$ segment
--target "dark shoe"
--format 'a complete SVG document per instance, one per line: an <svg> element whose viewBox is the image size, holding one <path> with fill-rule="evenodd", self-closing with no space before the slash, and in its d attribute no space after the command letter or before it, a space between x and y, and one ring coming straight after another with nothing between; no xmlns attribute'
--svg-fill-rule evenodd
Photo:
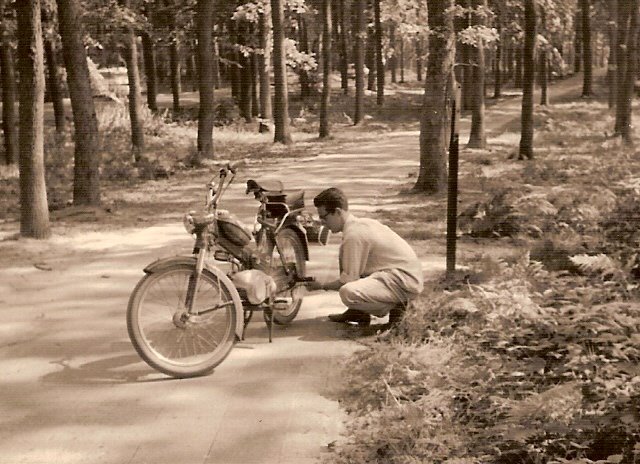
<svg viewBox="0 0 640 464"><path fill-rule="evenodd" d="M390 310L388 323L392 326L396 326L400 323L404 316L404 314L406 309L404 305L399 305L394 307Z"/></svg>
<svg viewBox="0 0 640 464"><path fill-rule="evenodd" d="M361 326L368 326L370 323L371 317L369 314L359 310L353 309L347 309L344 313L336 314L330 314L328 317L330 321L334 322L343 323L354 322Z"/></svg>
<svg viewBox="0 0 640 464"><path fill-rule="evenodd" d="M389 313L389 318L387 323L382 325L379 330L379 334L380 333L386 332L396 328L402 320L406 309L404 305L399 305L392 308Z"/></svg>

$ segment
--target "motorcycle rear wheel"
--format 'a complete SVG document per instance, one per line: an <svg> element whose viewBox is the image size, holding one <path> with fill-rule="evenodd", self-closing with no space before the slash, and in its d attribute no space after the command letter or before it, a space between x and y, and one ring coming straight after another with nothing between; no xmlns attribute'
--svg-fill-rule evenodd
<svg viewBox="0 0 640 464"><path fill-rule="evenodd" d="M271 259L269 267L269 274L273 276L279 287L274 298L285 298L290 299L290 303L286 309L273 311L273 322L279 325L285 325L293 321L299 312L306 291L304 287L298 284L292 288L280 288L283 274L285 275L282 263L278 249L275 245L271 245ZM296 232L291 229L283 229L278 234L276 238L281 251L288 266L296 273L298 277L304 277L306 274L306 265L303 245ZM264 316L266 321L267 316L265 312Z"/></svg>
<svg viewBox="0 0 640 464"><path fill-rule="evenodd" d="M135 350L148 365L159 371L172 377L183 378L205 375L224 360L233 346L235 339L236 313L232 297L232 291L224 281L205 269L202 273L195 294L195 299L191 315L185 306L190 280L196 269L191 265L177 264L160 271L146 275L139 281L130 298L127 311L127 323L128 333ZM212 311L197 315L208 308Z"/></svg>

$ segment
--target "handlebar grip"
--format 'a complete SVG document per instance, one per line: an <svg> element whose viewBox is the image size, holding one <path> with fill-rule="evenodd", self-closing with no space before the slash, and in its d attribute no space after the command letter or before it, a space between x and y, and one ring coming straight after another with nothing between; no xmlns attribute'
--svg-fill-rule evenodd
<svg viewBox="0 0 640 464"><path fill-rule="evenodd" d="M312 282L316 280L315 277L309 276L307 277L298 277L295 279L299 282Z"/></svg>

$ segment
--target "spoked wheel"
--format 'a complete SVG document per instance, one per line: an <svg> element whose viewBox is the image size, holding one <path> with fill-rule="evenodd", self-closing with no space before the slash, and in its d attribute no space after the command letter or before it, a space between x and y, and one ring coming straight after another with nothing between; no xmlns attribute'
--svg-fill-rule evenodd
<svg viewBox="0 0 640 464"><path fill-rule="evenodd" d="M286 309L273 310L273 322L282 325L290 323L296 317L301 306L306 289L303 285L292 283L291 279L295 274L299 277L304 277L306 272L306 266L303 245L297 234L292 229L284 229L278 233L276 240L284 258L289 274L285 273L285 268L277 247L272 245L269 269L269 274L275 279L277 286L276 299L287 301Z"/></svg>
<svg viewBox="0 0 640 464"><path fill-rule="evenodd" d="M141 279L130 298L127 313L127 325L129 336L137 352L146 363L161 372L171 376L183 378L207 374L227 356L233 345L235 338L236 314L232 296L233 289L225 282L207 270L203 271L195 289L192 309L189 313L186 303L194 270L194 266L177 264L163 270L147 275Z"/></svg>

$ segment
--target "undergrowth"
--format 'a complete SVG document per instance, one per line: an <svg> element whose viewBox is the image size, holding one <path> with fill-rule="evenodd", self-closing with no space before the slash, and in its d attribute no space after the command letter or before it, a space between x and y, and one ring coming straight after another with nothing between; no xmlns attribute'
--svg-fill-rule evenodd
<svg viewBox="0 0 640 464"><path fill-rule="evenodd" d="M490 243L509 238L523 245L521 253L503 259L477 254L467 259L458 279L433 282L410 308L397 331L387 337L361 339L365 348L346 361L340 398L349 416L345 438L336 445L329 459L333 463L640 463L640 290L637 251L640 244L640 172L636 153L605 133L614 124L605 103L591 101L561 104L537 111L536 159L516 165L506 159L518 147L503 145L481 152L462 151L459 231L472 241ZM378 216L406 237L443 233L433 222L444 223L443 206L420 205L401 212L379 211Z"/></svg>

